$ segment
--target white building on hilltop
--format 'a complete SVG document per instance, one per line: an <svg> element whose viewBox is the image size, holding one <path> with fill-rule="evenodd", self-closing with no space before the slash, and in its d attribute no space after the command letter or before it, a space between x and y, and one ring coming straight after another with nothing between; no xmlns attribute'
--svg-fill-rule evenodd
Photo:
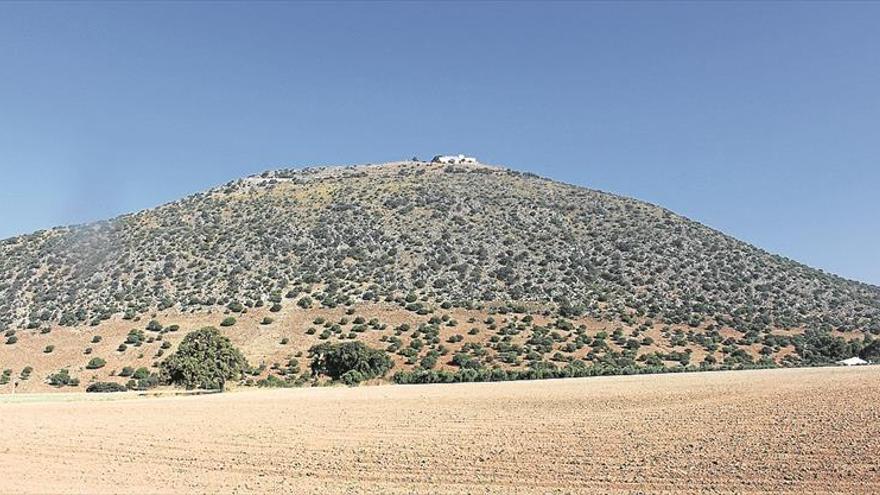
<svg viewBox="0 0 880 495"><path fill-rule="evenodd" d="M455 164L476 164L479 162L476 158L463 155L459 154L460 155L438 155L431 159L432 163Z"/></svg>

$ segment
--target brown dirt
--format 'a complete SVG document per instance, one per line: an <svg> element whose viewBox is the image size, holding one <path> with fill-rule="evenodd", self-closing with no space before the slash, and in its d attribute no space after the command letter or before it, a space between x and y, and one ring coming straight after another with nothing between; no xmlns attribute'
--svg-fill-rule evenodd
<svg viewBox="0 0 880 495"><path fill-rule="evenodd" d="M243 391L211 396L114 399L77 394L19 395L0 399L0 493L185 493L506 493L880 493L880 453L875 446L880 429L880 367L776 370L576 379L505 383Z"/></svg>

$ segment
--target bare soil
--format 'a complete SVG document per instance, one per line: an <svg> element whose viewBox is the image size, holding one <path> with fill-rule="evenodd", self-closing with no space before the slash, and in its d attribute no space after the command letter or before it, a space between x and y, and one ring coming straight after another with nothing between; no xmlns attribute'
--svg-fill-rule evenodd
<svg viewBox="0 0 880 495"><path fill-rule="evenodd" d="M0 397L0 493L390 493L394 494L485 493L880 493L880 455L876 441L880 432L880 367L749 371L474 384L252 390L207 396L143 398L129 393L115 396L75 394L21 395Z"/></svg>

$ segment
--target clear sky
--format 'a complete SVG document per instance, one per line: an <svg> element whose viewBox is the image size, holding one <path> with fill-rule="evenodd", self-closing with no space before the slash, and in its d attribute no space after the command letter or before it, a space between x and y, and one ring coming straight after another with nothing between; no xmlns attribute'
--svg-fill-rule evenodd
<svg viewBox="0 0 880 495"><path fill-rule="evenodd" d="M659 204L760 247L848 277L880 284L880 3L574 3L353 3L335 4L247 3L56 3L0 3L0 238L58 225L96 220L157 205L264 169L315 164L366 163L461 152L494 163Z"/></svg>

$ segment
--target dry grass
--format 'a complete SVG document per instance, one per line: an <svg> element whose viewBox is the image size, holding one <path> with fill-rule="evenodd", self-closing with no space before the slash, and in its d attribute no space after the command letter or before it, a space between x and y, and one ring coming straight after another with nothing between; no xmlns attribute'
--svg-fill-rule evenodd
<svg viewBox="0 0 880 495"><path fill-rule="evenodd" d="M251 391L208 396L99 401L84 396L53 395L49 401L12 402L12 398L0 399L0 492L159 493L533 493L880 493L880 454L875 447L880 428L880 367L853 369L802 369L600 378L508 383Z"/></svg>

